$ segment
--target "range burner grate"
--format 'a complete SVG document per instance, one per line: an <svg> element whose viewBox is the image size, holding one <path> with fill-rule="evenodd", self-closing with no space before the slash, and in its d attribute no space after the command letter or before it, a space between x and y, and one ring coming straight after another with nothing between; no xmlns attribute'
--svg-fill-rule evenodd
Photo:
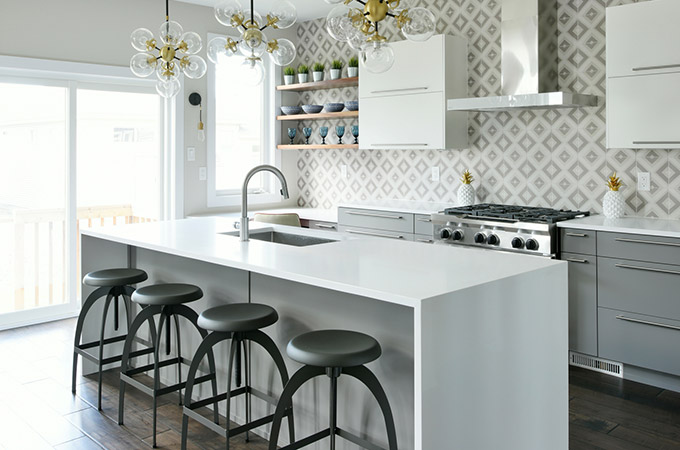
<svg viewBox="0 0 680 450"><path fill-rule="evenodd" d="M489 219L510 220L534 223L545 223L552 224L560 221L589 216L589 212L566 210L559 210L548 208L495 204L478 204L469 206L449 208L445 209L444 213L448 215L454 215L468 217L476 217Z"/></svg>

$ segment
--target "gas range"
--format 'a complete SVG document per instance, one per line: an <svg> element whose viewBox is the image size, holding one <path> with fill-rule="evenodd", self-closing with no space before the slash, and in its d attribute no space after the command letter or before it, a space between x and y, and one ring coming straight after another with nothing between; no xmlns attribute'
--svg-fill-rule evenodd
<svg viewBox="0 0 680 450"><path fill-rule="evenodd" d="M435 244L462 245L536 255L547 257L556 257L558 250L558 241L556 227L557 222L588 216L589 212L562 210L548 208L492 204L478 204L469 206L450 208L432 215Z"/></svg>

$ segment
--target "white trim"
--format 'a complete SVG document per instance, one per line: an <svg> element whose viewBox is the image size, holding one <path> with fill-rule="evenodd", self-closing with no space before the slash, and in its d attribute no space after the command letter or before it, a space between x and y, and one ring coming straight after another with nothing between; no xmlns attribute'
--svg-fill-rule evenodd
<svg viewBox="0 0 680 450"><path fill-rule="evenodd" d="M0 331L10 329L32 325L64 319L78 316L79 309L79 305L73 304L63 304L61 305L54 305L30 309L8 313L0 314Z"/></svg>
<svg viewBox="0 0 680 450"><path fill-rule="evenodd" d="M66 157L66 190L65 239L64 245L65 251L65 293L66 297L65 302L77 310L81 307L77 297L78 290L76 284L77 265L76 248L79 239L77 223L77 98L78 82L70 81L67 92L68 100L66 104L66 139L67 143L66 148L67 152Z"/></svg>

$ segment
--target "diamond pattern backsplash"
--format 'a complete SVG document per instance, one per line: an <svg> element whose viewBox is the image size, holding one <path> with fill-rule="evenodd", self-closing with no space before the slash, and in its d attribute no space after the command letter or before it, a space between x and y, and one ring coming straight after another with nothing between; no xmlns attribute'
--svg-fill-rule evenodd
<svg viewBox="0 0 680 450"><path fill-rule="evenodd" d="M601 213L607 175L617 171L625 185L623 189L629 215L680 219L680 150L605 150L605 110L603 106L574 110L524 111L469 114L470 147L466 150L424 151L386 150L359 151L353 150L299 150L298 164L300 196L297 203L301 206L331 208L342 202L367 201L386 199L422 200L455 203L461 173L468 168L474 173L478 201L587 210ZM604 99L606 82L605 55L605 8L634 2L634 0L558 0L559 85L562 90L599 95ZM437 32L467 37L469 44L469 96L487 96L500 94L500 21L501 5L499 0L412 0L419 5L430 8L437 16ZM347 60L356 53L347 45L336 41L325 32L325 18L298 25L298 61L310 65L323 61L328 69L333 59ZM356 88L314 91L301 95L301 104L314 104L357 99ZM320 126L329 126L329 142L338 142L333 130L336 125L346 125L345 142L352 142L348 126L358 122L354 120L299 123L301 136L303 127L313 127L313 142L320 142L318 131ZM652 185L650 192L636 192L637 171L651 172ZM440 167L440 180L434 183L429 177L433 166ZM399 40L394 28L387 30L391 41ZM347 165L347 179L341 176L341 165Z"/></svg>

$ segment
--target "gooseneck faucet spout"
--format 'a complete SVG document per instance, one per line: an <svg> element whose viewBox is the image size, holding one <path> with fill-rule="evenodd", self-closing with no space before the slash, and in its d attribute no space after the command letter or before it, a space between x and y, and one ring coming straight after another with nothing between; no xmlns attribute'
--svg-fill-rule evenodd
<svg viewBox="0 0 680 450"><path fill-rule="evenodd" d="M288 199L289 197L287 182L282 172L276 167L269 165L261 165L255 167L249 171L245 178L242 189L241 221L240 228L240 240L244 242L249 240L249 224L247 198L247 189L250 179L256 174L263 171L267 171L272 173L277 176L281 183L282 188L281 193L284 199Z"/></svg>

